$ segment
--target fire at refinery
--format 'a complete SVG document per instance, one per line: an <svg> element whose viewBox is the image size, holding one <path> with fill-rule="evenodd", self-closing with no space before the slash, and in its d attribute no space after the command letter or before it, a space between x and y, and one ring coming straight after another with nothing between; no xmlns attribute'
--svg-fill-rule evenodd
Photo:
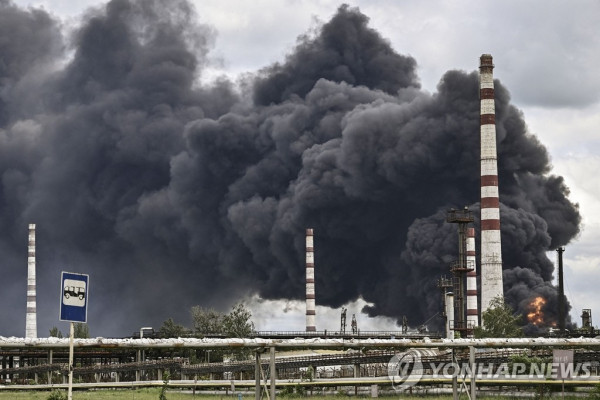
<svg viewBox="0 0 600 400"><path fill-rule="evenodd" d="M178 322L189 318L189 309L197 303L223 310L246 294L267 301L306 301L307 328L326 326L315 316L317 306L337 307L360 298L369 304L360 311L371 317L391 318L441 331L440 305L435 279L449 271L447 262L456 252L456 227L446 223L447 208L467 206L474 214L474 243L461 247L472 273L481 275L468 277L464 320L475 326L490 300L499 295L521 316L528 317L530 298L543 296L546 323L557 320L558 289L553 285L554 268L547 251L569 244L579 234L582 217L562 177L553 174L548 151L528 128L522 111L512 102L508 85L493 77L493 57L484 55L477 74L475 53L471 72L454 67L441 75L434 93L422 86L417 60L392 47L358 8L342 5L329 20L306 32L282 59L247 75L240 86L226 78L209 85L204 79L210 73L214 29L197 22L192 2L181 0L175 8L163 2L110 1L94 10L94 17L81 20L71 36L61 34L62 23L49 13L0 2L0 47L3 58L0 68L0 124L2 193L0 210L4 289L0 331L4 336L23 335L22 316L35 310L40 333L56 324L54 290L32 290L54 287L61 265L81 266L80 273L93 273L96 291L90 315L94 335L119 336L123 327L159 325L169 316ZM23 282L27 231L23 221L36 223L36 259L45 267ZM314 229L316 254L306 248L304 228ZM506 72L510 61L498 53L498 61ZM565 300L565 318L571 308Z"/></svg>
<svg viewBox="0 0 600 400"><path fill-rule="evenodd" d="M546 304L546 300L543 297L539 296L533 299L529 304L529 307L531 311L527 314L528 322L532 323L533 325L540 326L545 324L544 318L544 314L542 310L543 306Z"/></svg>

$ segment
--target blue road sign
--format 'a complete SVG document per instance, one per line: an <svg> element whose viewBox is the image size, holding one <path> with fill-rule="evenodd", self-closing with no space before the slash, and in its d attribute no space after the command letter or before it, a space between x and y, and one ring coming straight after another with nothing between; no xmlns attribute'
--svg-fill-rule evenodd
<svg viewBox="0 0 600 400"><path fill-rule="evenodd" d="M89 294L89 276L85 274L70 273L62 271L61 276L61 296L60 321L83 322L87 322L87 306Z"/></svg>

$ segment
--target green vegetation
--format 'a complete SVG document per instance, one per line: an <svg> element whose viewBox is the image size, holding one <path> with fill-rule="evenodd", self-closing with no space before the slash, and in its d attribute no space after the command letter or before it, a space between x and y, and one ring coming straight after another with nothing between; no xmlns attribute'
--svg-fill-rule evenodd
<svg viewBox="0 0 600 400"><path fill-rule="evenodd" d="M597 384L591 392L589 398L593 400L600 400L600 384Z"/></svg>
<svg viewBox="0 0 600 400"><path fill-rule="evenodd" d="M193 323L193 334L197 337L203 337L207 335L214 334L222 335L224 337L235 337L239 338L248 337L254 330L254 324L251 320L252 315L242 302L233 306L229 314L224 314L211 309L207 309L200 306L196 306L192 307L191 311ZM233 351L222 349L217 349L213 350L206 350L202 356L214 362L223 360L225 356L235 360L245 360L251 358L253 352L248 349L238 349Z"/></svg>
<svg viewBox="0 0 600 400"><path fill-rule="evenodd" d="M531 371L531 366L534 365L539 367L537 368L541 368L541 366L552 362L552 359L526 355L524 354L519 355L511 355L509 358L508 367L509 371L515 371L515 365L520 365L524 367L524 371Z"/></svg>
<svg viewBox="0 0 600 400"><path fill-rule="evenodd" d="M191 311L193 322L193 331L195 336L201 337L211 334L220 334L226 337L247 337L254 329L254 325L251 320L252 314L241 302L233 306L231 312L227 314L220 313L212 309L207 309L200 306L196 306L192 307Z"/></svg>
<svg viewBox="0 0 600 400"><path fill-rule="evenodd" d="M84 323L74 323L74 338L90 338L89 329L88 325ZM49 330L49 336L52 337L63 338L63 333L55 326Z"/></svg>
<svg viewBox="0 0 600 400"><path fill-rule="evenodd" d="M161 391L160 387L135 390L124 389L114 390L78 391L73 391L73 400L158 400ZM194 394L190 391L184 392L174 390L167 392L168 400L238 400L238 394L220 395L210 395ZM26 391L21 392L11 391L0 391L0 400L56 400L47 396L52 392L46 391L40 391L36 392ZM315 395L314 397L300 395L296 393L288 394L279 393L278 397L287 398L313 398L316 400L336 400L352 398L356 396L338 395L327 395L329 396ZM452 400L452 395L410 395L406 393L401 396L402 399L427 400ZM477 400L514 400L518 398L509 396L478 396ZM594 399L593 395L590 397L576 397L571 394L565 394L565 400L579 400L587 398ZM254 400L254 393L250 392L243 392L242 395L243 400ZM379 400L398 400L399 396L380 396ZM364 399L371 398L364 396L358 396L355 398ZM63 392L66 400L66 389ZM463 393L462 398L466 398Z"/></svg>
<svg viewBox="0 0 600 400"><path fill-rule="evenodd" d="M88 325L85 323L75 323L74 326L74 338L81 338L85 339L86 338L90 338L89 329Z"/></svg>
<svg viewBox="0 0 600 400"><path fill-rule="evenodd" d="M161 388L159 395L159 400L167 400L166 392L167 394L167 392L170 375L168 371L164 374L163 382L163 386Z"/></svg>
<svg viewBox="0 0 600 400"><path fill-rule="evenodd" d="M73 400L158 400L161 392L162 388L148 388L135 390L125 389L113 389L86 391L73 390ZM2 390L0 393L0 400L58 400L67 399L67 390L43 391L6 391ZM237 396L233 399L232 396L193 396L191 392L167 391L168 400L189 400L193 399L212 400L220 400L231 399L237 400ZM253 397L245 396L247 400L253 399ZM65 397L49 397L61 395Z"/></svg>
<svg viewBox="0 0 600 400"><path fill-rule="evenodd" d="M53 390L47 398L47 400L67 400L68 398L68 394L63 391L57 390Z"/></svg>
<svg viewBox="0 0 600 400"><path fill-rule="evenodd" d="M52 337L63 338L63 335L61 331L55 326L53 328L49 330L49 336Z"/></svg>
<svg viewBox="0 0 600 400"><path fill-rule="evenodd" d="M484 328L480 327L475 328L474 334L476 338L509 338L522 337L523 335L521 319L521 315L514 315L511 307L505 303L503 297L496 297L490 303L490 308L482 314L482 319Z"/></svg>
<svg viewBox="0 0 600 400"><path fill-rule="evenodd" d="M183 325L175 323L173 319L170 318L163 322L163 323L159 330L159 336L162 338L173 338L185 336L186 332L186 328Z"/></svg>

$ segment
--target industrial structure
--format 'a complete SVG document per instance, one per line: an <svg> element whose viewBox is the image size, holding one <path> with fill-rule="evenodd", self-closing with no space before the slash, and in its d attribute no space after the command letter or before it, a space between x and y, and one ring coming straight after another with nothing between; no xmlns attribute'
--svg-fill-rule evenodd
<svg viewBox="0 0 600 400"><path fill-rule="evenodd" d="M495 115L493 69L494 67L491 54L483 54L480 58L480 123L481 167L481 250L481 313L485 312L490 307L490 303L495 297L503 297L502 259L501 248L500 217L497 161Z"/></svg>
<svg viewBox="0 0 600 400"><path fill-rule="evenodd" d="M446 337L454 339L454 332L459 331L463 337L470 336L474 328L480 325L480 311L485 312L489 307L492 299L503 296L502 261L496 137L493 70L492 56L484 53L480 58L480 163L481 250L481 285L478 291L477 279L475 229L467 226L474 221L471 212L466 208L462 210L452 210L448 213L447 222L458 224L459 242L459 259L450 267L453 274L452 280L442 277L438 282L438 287L442 290L443 308L442 312L445 317ZM327 330L319 332L316 327L315 257L314 250L314 229L306 229L305 235L306 249L306 334L311 337L328 336ZM37 338L36 307L36 224L29 224L28 271L27 291L26 338ZM559 331L564 332L565 307L563 302L559 307ZM560 261L560 285L559 303L564 300L562 285L562 254L564 248L558 249ZM340 334L346 338L346 309L343 309L340 324ZM353 315L349 337L360 336L355 316ZM591 310L584 310L582 317L584 327L591 327ZM408 324L404 318L402 335L408 334ZM396 333L374 332L373 335L396 336ZM481 297L481 307L477 306L479 292ZM294 337L302 336L294 331Z"/></svg>
<svg viewBox="0 0 600 400"><path fill-rule="evenodd" d="M446 321L446 335L451 338L455 330L470 336L474 328L480 325L480 314L489 309L492 299L503 296L502 260L500 222L500 212L495 121L495 104L492 55L484 54L480 58L480 210L481 245L480 254L481 278L480 291L477 287L477 279L475 229L466 226L474 220L467 208L463 210L449 210L446 222L459 224L459 259L450 267L453 274L452 287L453 309L448 304L450 286L445 278L438 280L438 286L442 291ZM478 296L481 292L481 307L478 306ZM466 291L464 284L466 279Z"/></svg>
<svg viewBox="0 0 600 400"><path fill-rule="evenodd" d="M565 323L565 303L563 275L563 254L565 250L563 246L555 250L557 251L558 263L558 324L559 332L561 335L565 333L566 326Z"/></svg>
<svg viewBox="0 0 600 400"><path fill-rule="evenodd" d="M446 316L445 330L447 339L454 339L453 319L454 317L454 296L452 292L446 292L444 296L445 296L444 305L444 312Z"/></svg>
<svg viewBox="0 0 600 400"><path fill-rule="evenodd" d="M475 229L471 227L467 228L466 253L466 264L468 269L467 276L466 294L467 302L467 325L473 328L479 326L478 297L477 284L476 261L475 236Z"/></svg>
<svg viewBox="0 0 600 400"><path fill-rule="evenodd" d="M437 282L437 287L441 290L442 302L442 317L444 318L445 326L445 337L450 339L454 338L454 332L452 328L452 322L454 319L454 299L452 290L453 288L453 281L445 276L442 276Z"/></svg>
<svg viewBox="0 0 600 400"><path fill-rule="evenodd" d="M466 312L465 289L465 285L467 274L474 271L473 266L467 265L467 225L474 221L471 211L466 207L462 210L452 209L448 211L447 218L447 222L458 224L458 245L459 255L458 260L452 263L451 270L453 274L454 310L454 319L452 325L452 330L461 332L462 335L472 336L473 326L467 323Z"/></svg>
<svg viewBox="0 0 600 400"><path fill-rule="evenodd" d="M584 309L583 308L581 317L582 319L582 329L587 330L593 330L592 319L591 309Z"/></svg>
<svg viewBox="0 0 600 400"><path fill-rule="evenodd" d="M309 332L316 331L316 311L314 269L315 265L314 260L314 238L313 229L306 229L306 331Z"/></svg>
<svg viewBox="0 0 600 400"><path fill-rule="evenodd" d="M37 338L37 325L36 302L36 245L35 241L36 233L36 224L29 224L28 235L28 260L27 291L26 324L26 331L25 338Z"/></svg>
<svg viewBox="0 0 600 400"><path fill-rule="evenodd" d="M390 374L390 362L406 351L418 351L419 359L404 360L406 368L419 366L419 385L454 385L454 396L458 398L456 382L461 379L463 389L470 382L471 399L475 400L481 391L502 385L504 389L515 386L552 385L559 388L565 381L548 376L551 365L521 372L512 377L505 367L516 356L545 359L552 358L554 349L573 348L573 379L566 380L570 386L598 386L598 372L596 368L589 368L586 377L583 365L597 365L600 358L600 339L580 338L574 339L557 338L479 339L442 340L428 338L413 340L391 338L383 339L364 338L350 341L337 339L256 339L242 338L220 339L193 338L151 339L76 339L76 363L73 372L78 378L80 388L120 387L129 389L133 387L167 385L173 388L204 388L236 391L240 387L254 387L255 399L260 400L264 391L270 391L270 400L277 399L276 388L308 386L333 386L336 393L339 386L364 386L379 385L389 387L397 383ZM0 375L3 390L37 390L54 389L64 381L68 367L66 362L69 339L46 339L26 340L15 338L0 338L0 357L29 361L23 365L3 366ZM254 352L256 356L247 360L202 362L202 357L194 360L187 357L191 350L200 354L217 349L225 352L242 348ZM447 372L458 365L480 373L460 376ZM329 351L296 355L283 353L299 349L317 349ZM144 349L149 357L144 361L136 361L136 351ZM317 379L308 381L304 378L309 368ZM170 371L170 379L163 380L164 371ZM165 350L176 357L164 358Z"/></svg>

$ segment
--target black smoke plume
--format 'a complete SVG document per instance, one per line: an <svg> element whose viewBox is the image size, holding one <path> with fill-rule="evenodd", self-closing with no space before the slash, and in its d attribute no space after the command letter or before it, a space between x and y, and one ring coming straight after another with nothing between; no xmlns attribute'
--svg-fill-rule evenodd
<svg viewBox="0 0 600 400"><path fill-rule="evenodd" d="M294 51L281 62L257 72L239 87L223 78L209 85L199 84L214 38L213 30L197 23L193 8L186 2L116 0L88 13L73 35L63 38L59 23L42 10L20 9L5 0L0 0L0 207L3 283L0 335L24 335L27 223L37 223L39 334L57 324L60 270L90 274L90 334L116 337L171 317L187 323L191 305L222 308L253 293L268 299L302 299L304 294L304 229L315 228L318 304L337 307L360 296L375 305L364 310L371 315L407 316L412 325L421 323L440 310L435 282L456 255L456 227L445 223L445 209L468 205L477 212L479 193L479 109L477 72L448 71L433 95L420 90L414 58L400 55L372 28L360 10L344 6L315 32L301 37ZM547 151L527 130L520 111L510 104L508 91L496 81L496 99L505 286L508 302L525 314L525 303L539 294L556 304L556 289L550 284L554 267L544 252L569 242L579 232L580 216L561 178L551 175Z"/></svg>

